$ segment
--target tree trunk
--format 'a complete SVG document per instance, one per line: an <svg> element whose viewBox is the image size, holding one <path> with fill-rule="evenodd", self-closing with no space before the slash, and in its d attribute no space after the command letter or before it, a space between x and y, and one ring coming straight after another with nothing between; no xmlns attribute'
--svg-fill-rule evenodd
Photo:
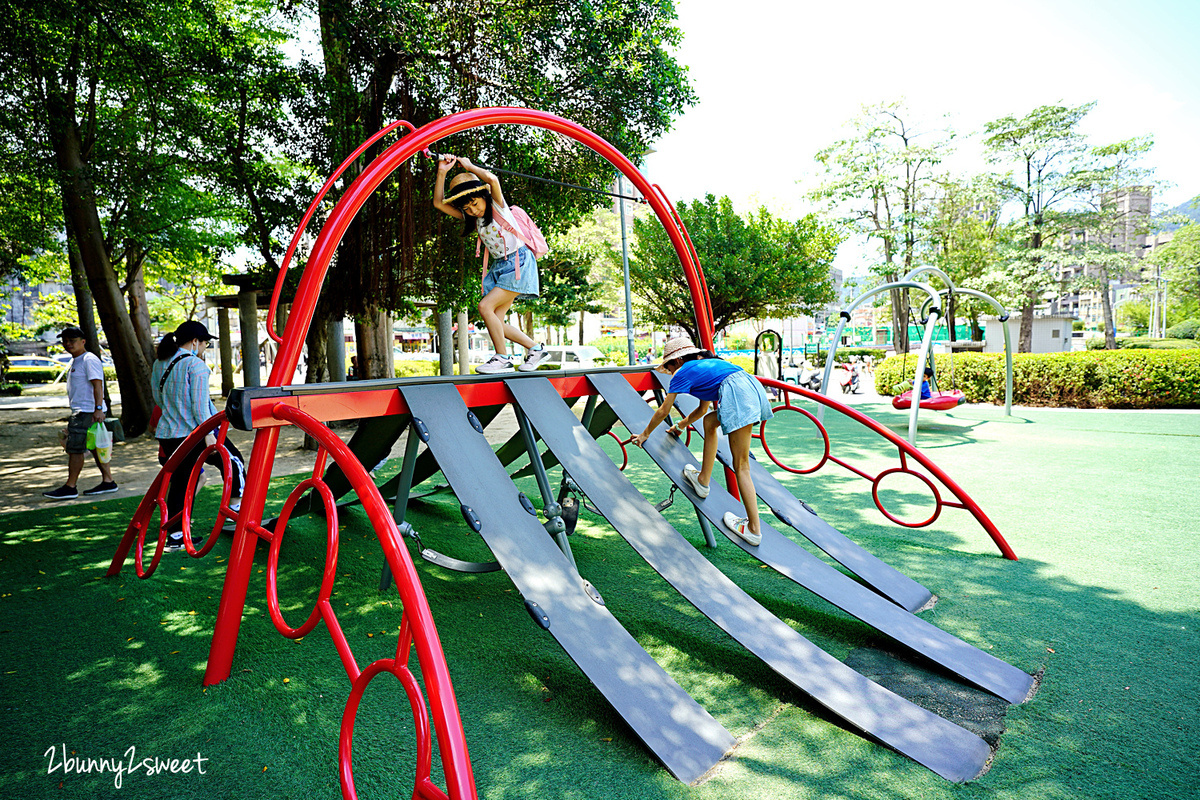
<svg viewBox="0 0 1200 800"><path fill-rule="evenodd" d="M1110 350L1117 350L1117 345L1115 331L1114 311L1112 305L1109 290L1107 286L1101 290L1103 315L1105 322L1105 349Z"/></svg>
<svg viewBox="0 0 1200 800"><path fill-rule="evenodd" d="M151 330L151 323L146 292L143 270L140 265L133 271L126 284L125 291L128 301L128 306L135 333L148 362L152 363L155 357L155 344ZM129 258L142 258L136 248L128 246Z"/></svg>
<svg viewBox="0 0 1200 800"><path fill-rule="evenodd" d="M1032 329L1034 310L1037 299L1036 291L1030 291L1027 295L1025 304L1022 306L1017 353L1030 353L1032 344Z"/></svg>
<svg viewBox="0 0 1200 800"><path fill-rule="evenodd" d="M128 312L105 245L93 189L82 154L82 144L71 104L60 93L52 91L50 95L48 120L60 174L59 178L67 224L75 241L112 355L122 396L122 425L127 435L136 436L145 431L153 404L149 381L149 365Z"/></svg>
<svg viewBox="0 0 1200 800"><path fill-rule="evenodd" d="M393 348L392 320L390 315L386 310L372 309L368 314L365 322L355 322L360 379L372 379L393 378L395 374Z"/></svg>
<svg viewBox="0 0 1200 800"><path fill-rule="evenodd" d="M903 289L890 289L889 293L891 302L892 314L893 343L895 352L900 353L908 352L910 346L908 329L909 311L909 304L907 291Z"/></svg>

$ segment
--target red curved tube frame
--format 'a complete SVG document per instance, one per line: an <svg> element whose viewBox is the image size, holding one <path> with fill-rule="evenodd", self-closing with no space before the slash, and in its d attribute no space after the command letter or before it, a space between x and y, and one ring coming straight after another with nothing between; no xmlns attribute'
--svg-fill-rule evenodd
<svg viewBox="0 0 1200 800"><path fill-rule="evenodd" d="M758 376L760 383L784 392L785 405L780 408L797 408L791 404L791 395L796 394L835 410L865 426L897 447L901 466L873 475L829 453L828 437L823 425L812 415L801 409L797 409L815 421L826 442L826 454L819 465L807 470L799 470L783 464L771 452L766 444L765 423L761 424L757 436L763 444L764 450L776 465L788 471L796 473L816 471L828 460L865 479L872 482L872 494L877 507L889 520L907 527L922 527L932 523L938 516L943 505L967 510L972 514L997 546L1003 556L1014 561L1019 559L994 524L972 498L940 468L908 441L871 418L852 408L821 394L776 380ZM897 472L908 473L925 482L932 489L936 506L933 515L928 519L918 523L908 523L894 516L883 507L878 498L878 485L885 476ZM907 461L910 457L940 481L959 501L955 502L944 499L933 483L919 473L909 468Z"/></svg>
<svg viewBox="0 0 1200 800"><path fill-rule="evenodd" d="M191 534L191 515L196 485L205 459L213 452L218 453L222 461L224 475L230 475L230 457L224 446L229 424L223 411L205 421L184 440L155 477L131 519L106 574L110 576L118 574L132 546L138 544L134 554L135 572L139 578L148 578L155 572L164 549L169 524L182 521L186 553L195 558L203 557L210 551L217 541L226 519L235 519L238 515L229 506L231 483L225 480L217 518L207 540L199 550L195 548ZM184 506L177 515L167 518L166 499L170 480L187 454L215 430L215 444L204 447L189 474L189 488L185 495ZM155 511L159 512L159 528L156 538L157 544L149 566L144 565L145 540L150 521Z"/></svg>
<svg viewBox="0 0 1200 800"><path fill-rule="evenodd" d="M417 761L413 798L477 800L466 742L449 672L431 613L407 549L403 545L391 514L360 462L334 433L310 415L282 403L275 405L274 414L317 439L320 448L311 477L299 483L286 500L273 532L236 514L228 506L230 484L226 480L216 522L208 540L200 551L192 546L189 529L193 491L188 492L183 512L160 523L157 549L148 570L142 567L145 533L155 509L165 515L165 498L169 480L184 456L211 431L219 427L218 441L202 452L220 451L227 469L230 459L223 445L228 424L222 411L191 433L154 480L129 525L107 574L118 574L134 540L139 544L134 559L139 578L152 576L163 551L168 523L182 517L186 549L194 558L206 555L218 539L225 519L238 517L239 532L270 541L265 589L270 619L282 636L298 640L324 621L351 682L351 693L344 711L339 750L339 767L344 798L356 798L351 759L355 713L367 684L380 671L391 672L402 682L412 708L417 739ZM327 454L331 454L361 499L393 575L404 608L396 658L374 663L361 672L330 601L336 573L338 542L337 506L331 491L323 479ZM328 544L326 561L315 607L300 626L293 628L283 619L278 596L278 560L289 519L298 501L312 489L325 506ZM407 666L409 650L415 646L424 679L449 793L445 793L430 780L432 744L430 717L420 686ZM203 462L201 458L188 476L193 490Z"/></svg>
<svg viewBox="0 0 1200 800"><path fill-rule="evenodd" d="M404 120L398 120L377 132L363 143L332 173L308 207L290 243L276 278L267 314L266 327L268 336L277 343L282 343L282 339L275 331L275 322L279 300L287 271L301 237L317 208L335 182L360 155L378 140L399 126L404 125L411 131L416 130L412 124Z"/></svg>
<svg viewBox="0 0 1200 800"><path fill-rule="evenodd" d="M629 159L604 139L575 123L555 115L530 109L501 107L469 110L449 116L423 126L392 145L371 162L342 195L319 234L298 287L278 354L267 382L269 386L282 386L294 374L325 275L338 246L351 221L379 185L396 169L413 156L448 136L477 127L500 124L517 124L538 127L565 135L589 147L610 162L627 177L647 200L664 226L682 264L692 297L703 347L713 349L712 329L707 312L709 304L686 241L674 219L672 209Z"/></svg>

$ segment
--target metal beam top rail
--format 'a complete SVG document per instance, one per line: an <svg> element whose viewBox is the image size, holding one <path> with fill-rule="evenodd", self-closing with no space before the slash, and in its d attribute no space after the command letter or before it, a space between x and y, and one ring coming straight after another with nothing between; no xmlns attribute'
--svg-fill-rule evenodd
<svg viewBox="0 0 1200 800"><path fill-rule="evenodd" d="M347 382L239 388L230 393L225 412L232 426L245 431L285 425L271 410L279 403L299 409L323 422L406 413L408 409L398 389L411 385L454 384L469 408L513 403L512 395L504 384L505 380L540 377L548 379L562 397L569 398L595 394L586 374L599 372L624 374L633 387L644 392L654 387L651 365L598 367L592 370L542 371L460 376L427 376Z"/></svg>

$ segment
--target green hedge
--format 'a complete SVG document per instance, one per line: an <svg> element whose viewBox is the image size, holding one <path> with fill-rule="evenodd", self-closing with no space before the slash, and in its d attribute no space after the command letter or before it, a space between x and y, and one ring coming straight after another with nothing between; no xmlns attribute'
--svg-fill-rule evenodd
<svg viewBox="0 0 1200 800"><path fill-rule="evenodd" d="M23 384L30 384L49 383L55 380L64 369L34 367L11 367L7 372L7 379Z"/></svg>
<svg viewBox="0 0 1200 800"><path fill-rule="evenodd" d="M1165 333L1168 338L1175 339L1196 339L1198 331L1200 333L1200 320L1194 319L1188 319L1167 329Z"/></svg>
<svg viewBox="0 0 1200 800"><path fill-rule="evenodd" d="M1013 401L1018 404L1050 406L1135 408L1200 407L1200 350L1119 350L1044 354L1016 354L1013 358ZM949 354L934 355L940 389L961 389L969 402L1004 403L1004 355L968 353L953 356L953 371ZM875 369L875 388L880 395L891 395L893 386L904 380L912 381L917 358L911 353L905 362L903 355L890 357Z"/></svg>

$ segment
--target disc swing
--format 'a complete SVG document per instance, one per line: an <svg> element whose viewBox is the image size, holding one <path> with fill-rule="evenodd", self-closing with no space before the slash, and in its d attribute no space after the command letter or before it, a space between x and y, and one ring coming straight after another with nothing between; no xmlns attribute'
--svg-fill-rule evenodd
<svg viewBox="0 0 1200 800"><path fill-rule="evenodd" d="M946 411L965 403L965 395L962 391L955 388L953 363L954 355L952 348L950 354L950 383L952 388L947 391L939 391L935 363L931 360L925 370L930 383L931 392L929 398L920 398L919 407L923 409L937 411ZM910 409L916 389L910 389L902 393L895 395L892 399L892 407L899 410ZM903 372L907 373L907 352L905 352ZM917 386L917 376L913 377L913 387ZM917 392L918 398L921 393Z"/></svg>

